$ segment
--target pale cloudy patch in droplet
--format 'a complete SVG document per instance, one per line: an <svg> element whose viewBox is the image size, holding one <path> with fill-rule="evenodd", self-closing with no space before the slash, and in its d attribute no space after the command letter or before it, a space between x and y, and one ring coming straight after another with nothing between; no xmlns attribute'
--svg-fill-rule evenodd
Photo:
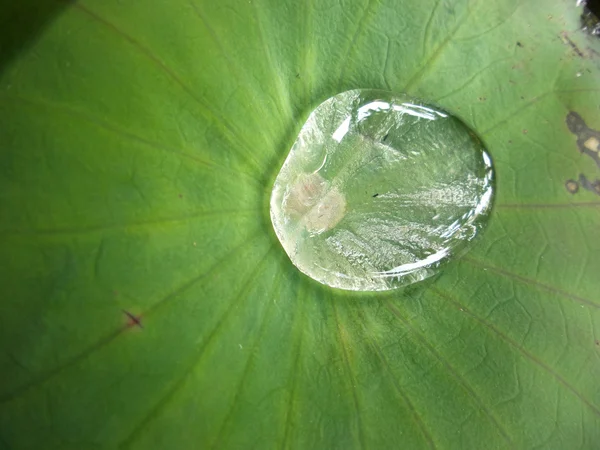
<svg viewBox="0 0 600 450"><path fill-rule="evenodd" d="M346 206L345 198L339 191L319 175L315 173L300 175L292 186L286 191L283 201L283 210L290 217L294 219L309 232L319 234L332 228L344 217Z"/></svg>

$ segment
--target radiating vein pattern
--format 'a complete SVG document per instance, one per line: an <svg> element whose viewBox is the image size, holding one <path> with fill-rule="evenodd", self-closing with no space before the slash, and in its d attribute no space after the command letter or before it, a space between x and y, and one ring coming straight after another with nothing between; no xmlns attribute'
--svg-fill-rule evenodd
<svg viewBox="0 0 600 450"><path fill-rule="evenodd" d="M600 42L581 33L580 10L572 0L300 0L196 0L37 2L30 0L0 5L0 449L280 449L284 450L473 449L597 449L600 438L600 297L599 166ZM474 242L469 253L431 278L396 291L350 294L317 283L296 269L277 240L269 218L269 197L278 172L312 110L339 92L364 88L390 91L431 101L466 124L488 150L496 174L495 199L485 231ZM346 177L368 204L390 200L357 177ZM304 210L303 227L313 233L322 222ZM453 165L441 159L434 182L448 175ZM344 217L357 210L347 196ZM385 177L374 171L369 181L380 184ZM401 171L409 185L419 180ZM415 212L406 203L401 209L403 215ZM436 208L448 200L439 192ZM345 220L333 214L325 223Z"/></svg>

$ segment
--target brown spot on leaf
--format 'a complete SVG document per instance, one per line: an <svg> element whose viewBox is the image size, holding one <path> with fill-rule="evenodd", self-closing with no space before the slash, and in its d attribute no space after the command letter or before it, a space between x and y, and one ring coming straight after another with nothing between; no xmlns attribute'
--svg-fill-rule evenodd
<svg viewBox="0 0 600 450"><path fill-rule="evenodd" d="M570 179L565 182L565 187L568 192L572 194L574 194L578 192L579 188L579 185L576 180Z"/></svg>
<svg viewBox="0 0 600 450"><path fill-rule="evenodd" d="M137 316L126 310L123 310L123 312L127 317L128 321L127 325L128 327L132 327L136 326L140 328L143 328L141 321L141 317Z"/></svg>
<svg viewBox="0 0 600 450"><path fill-rule="evenodd" d="M565 120L567 127L571 133L575 135L577 139L576 143L580 152L588 156L592 159L600 169L600 131L594 129L588 126L582 117L576 112L570 111L567 115Z"/></svg>

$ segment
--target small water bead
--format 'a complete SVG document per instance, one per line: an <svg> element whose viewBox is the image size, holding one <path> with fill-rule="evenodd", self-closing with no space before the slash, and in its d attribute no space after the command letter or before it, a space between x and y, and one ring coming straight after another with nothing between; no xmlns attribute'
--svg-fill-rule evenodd
<svg viewBox="0 0 600 450"><path fill-rule="evenodd" d="M305 274L326 285L347 290L370 291L388 290L419 281L436 274L442 265L465 251L469 244L485 225L493 195L493 171L490 159L482 143L464 123L448 113L409 97L384 91L363 89L344 92L326 100L310 114L275 181L271 198L271 218L276 234L293 264Z"/></svg>

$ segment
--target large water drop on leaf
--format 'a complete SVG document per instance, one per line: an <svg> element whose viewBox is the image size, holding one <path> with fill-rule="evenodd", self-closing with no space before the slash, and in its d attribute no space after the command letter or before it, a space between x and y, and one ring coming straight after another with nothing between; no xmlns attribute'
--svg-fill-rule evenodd
<svg viewBox="0 0 600 450"><path fill-rule="evenodd" d="M463 122L442 110L408 97L378 90L352 90L327 99L312 112L294 144L275 182L271 199L271 218L276 233L291 260L303 273L324 284L341 289L368 291L388 290L424 279L436 273L444 262L463 252L484 225L491 203L493 173L490 159L480 140Z"/></svg>

